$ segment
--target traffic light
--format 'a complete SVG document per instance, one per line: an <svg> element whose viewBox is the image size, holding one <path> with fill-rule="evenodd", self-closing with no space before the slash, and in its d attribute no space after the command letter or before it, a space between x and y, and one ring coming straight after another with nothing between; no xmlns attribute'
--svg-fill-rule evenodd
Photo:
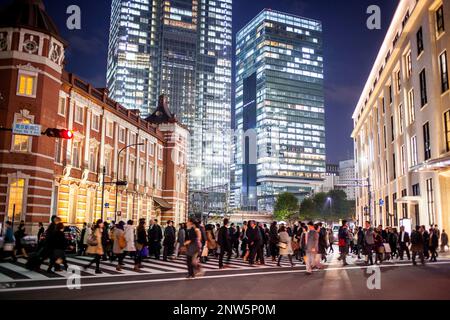
<svg viewBox="0 0 450 320"><path fill-rule="evenodd" d="M73 139L74 136L73 131L65 129L48 128L45 132L44 135L48 136L49 137L60 139L70 140Z"/></svg>

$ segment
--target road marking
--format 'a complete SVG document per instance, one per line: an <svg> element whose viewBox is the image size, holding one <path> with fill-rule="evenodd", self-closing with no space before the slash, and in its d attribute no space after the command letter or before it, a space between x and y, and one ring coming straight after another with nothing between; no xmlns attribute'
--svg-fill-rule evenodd
<svg viewBox="0 0 450 320"><path fill-rule="evenodd" d="M203 276L194 280L186 279L185 277L179 278L139 280L127 281L111 282L99 283L81 284L80 288L110 286L121 285L140 284L151 283L168 282L204 280L214 279L243 277L267 275L291 274L300 273L305 273L307 270L289 270L283 271L280 270L276 271L236 274ZM66 285L58 285L56 286L48 286L30 287L6 289L0 289L0 293L12 292L49 290L64 289L68 289ZM320 270L324 272L340 270L347 270L366 269L372 266L350 266L345 267L334 267ZM416 267L411 264L393 264L389 265L377 265L381 268L404 267ZM424 266L445 265L450 264L449 260L444 262L436 262L431 264L427 264ZM320 271L316 271L315 273L320 273Z"/></svg>

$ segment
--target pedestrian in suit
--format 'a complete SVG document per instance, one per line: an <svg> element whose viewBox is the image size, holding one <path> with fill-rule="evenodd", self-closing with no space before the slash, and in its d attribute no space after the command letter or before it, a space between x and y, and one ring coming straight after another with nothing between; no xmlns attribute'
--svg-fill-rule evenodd
<svg viewBox="0 0 450 320"><path fill-rule="evenodd" d="M223 269L224 268L223 261L225 254L227 255L227 263L231 260L232 252L232 241L229 226L229 219L225 218L223 222L223 226L219 229L218 236L218 243L220 247L219 262L219 269Z"/></svg>
<svg viewBox="0 0 450 320"><path fill-rule="evenodd" d="M249 228L248 228L246 233L249 249L250 250L249 261L250 265L253 266L255 261L255 258L257 254L258 248L261 244L261 235L258 226L257 227L255 220L254 222L253 220L249 222Z"/></svg>
<svg viewBox="0 0 450 320"><path fill-rule="evenodd" d="M275 220L271 225L269 231L269 249L272 259L272 261L276 261L278 254L279 248L278 250L279 235L278 230L277 223Z"/></svg>
<svg viewBox="0 0 450 320"><path fill-rule="evenodd" d="M370 222L366 220L365 224L365 228L363 231L363 237L362 241L363 245L363 252L366 257L365 264L368 265L368 264L373 265L373 254L375 243L375 235L372 227Z"/></svg>
<svg viewBox="0 0 450 320"><path fill-rule="evenodd" d="M422 232L423 232L421 227L420 226L416 226L416 230L412 232L411 237L411 245L412 257L413 265L417 265L416 261L416 257L418 254L422 264L423 265L424 263L424 238Z"/></svg>
<svg viewBox="0 0 450 320"><path fill-rule="evenodd" d="M404 254L405 251L408 259L409 260L411 259L410 255L409 246L411 242L409 233L405 231L405 227L403 226L401 226L398 240L399 244L399 254L400 260L403 260Z"/></svg>
<svg viewBox="0 0 450 320"><path fill-rule="evenodd" d="M260 241L257 250L256 262L257 261L262 265L266 264L265 263L264 256L264 248L268 240L262 223L260 223L258 224L258 228L260 235Z"/></svg>
<svg viewBox="0 0 450 320"><path fill-rule="evenodd" d="M431 262L437 262L437 249L439 245L439 239L437 234L436 229L430 229L429 238L429 249L431 253L430 263Z"/></svg>
<svg viewBox="0 0 450 320"><path fill-rule="evenodd" d="M154 256L158 260L160 259L161 249L161 242L163 238L162 230L160 226L158 225L158 221L159 220L155 219L150 221L150 225L148 231L148 236L149 254L150 256Z"/></svg>
<svg viewBox="0 0 450 320"><path fill-rule="evenodd" d="M441 240L441 252L445 252L445 250L448 245L448 236L445 231L446 230L442 230L441 237L440 236Z"/></svg>
<svg viewBox="0 0 450 320"><path fill-rule="evenodd" d="M176 239L176 230L174 226L173 225L173 221L168 221L167 226L164 231L164 239L163 243L164 247L163 254L163 261L167 261L168 256L172 255L174 252L175 243Z"/></svg>

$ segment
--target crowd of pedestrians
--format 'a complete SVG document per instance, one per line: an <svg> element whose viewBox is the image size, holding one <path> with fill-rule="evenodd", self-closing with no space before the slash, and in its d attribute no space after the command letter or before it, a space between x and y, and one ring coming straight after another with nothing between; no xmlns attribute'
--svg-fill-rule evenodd
<svg viewBox="0 0 450 320"><path fill-rule="evenodd" d="M162 252L162 260L176 259L185 254L189 279L203 274L202 266L212 256L217 257L219 270L226 268L232 259L241 258L251 266L265 265L267 258L281 267L281 262L287 260L292 268L298 263L306 265L306 274L311 275L313 270L323 268L329 254L334 253L334 243L339 249L339 260L344 266L348 265L348 255L352 256L368 265L380 264L387 260L408 258L415 266L417 256L421 263L437 261L438 252L448 250L448 237L444 230L440 231L436 225L427 229L423 226L417 226L410 235L402 226L398 232L396 228L373 227L368 220L363 227L351 228L347 221L343 221L336 237L332 230L321 223L305 223L299 222L287 225L274 222L268 225L251 220L243 222L242 226L237 226L225 218L222 225L204 224L192 217L186 223L182 223L175 227L173 221L168 221L163 228L155 218L147 228L145 219L140 219L136 226L133 220L109 224L99 219L93 225L84 223L79 236L76 251L79 256L89 255L92 259L84 266L85 270L95 264L95 273L102 274L101 263L108 260L110 266L113 262L119 272L123 269L125 257L130 257L134 263L134 271L139 272L142 267L143 259L152 258L160 261ZM42 223L38 228L38 250L29 256L27 266L31 270L39 267L48 258L48 273L68 268L66 252L73 249L64 232L65 227L60 218L54 216L46 231ZM6 222L5 248L12 249L11 256L14 261L18 255L28 257L21 240L25 237L25 225L22 221L14 234L11 222Z"/></svg>

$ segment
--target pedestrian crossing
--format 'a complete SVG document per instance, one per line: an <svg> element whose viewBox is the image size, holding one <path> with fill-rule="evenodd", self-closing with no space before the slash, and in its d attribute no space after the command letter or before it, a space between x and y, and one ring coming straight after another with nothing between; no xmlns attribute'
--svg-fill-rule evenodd
<svg viewBox="0 0 450 320"><path fill-rule="evenodd" d="M120 276L126 276L172 274L185 274L187 269L186 256L181 256L175 259L169 259L167 261L152 259L143 259L142 266L138 272L134 271L134 262L131 257L124 258L124 264L121 271L116 270L118 261L101 261L100 267L103 273L101 274L95 274L95 263L85 269L83 268L94 258L87 256L68 256L67 260L69 267L68 271L63 270L53 273L47 273L48 261L46 261L40 266L40 270L31 271L25 268L27 260L24 258L18 258L17 262L8 261L0 262L0 283L24 281L60 280L70 278L75 272L79 272L81 277L91 277L96 278ZM273 262L270 258L266 259L265 265L250 266L248 262L240 258L233 257L228 263L225 256L224 261L225 270L237 271L246 270L279 268L277 262ZM218 258L210 256L207 262L201 264L204 271L219 271ZM291 267L287 259L281 262L281 267ZM301 266L297 260L297 267Z"/></svg>

